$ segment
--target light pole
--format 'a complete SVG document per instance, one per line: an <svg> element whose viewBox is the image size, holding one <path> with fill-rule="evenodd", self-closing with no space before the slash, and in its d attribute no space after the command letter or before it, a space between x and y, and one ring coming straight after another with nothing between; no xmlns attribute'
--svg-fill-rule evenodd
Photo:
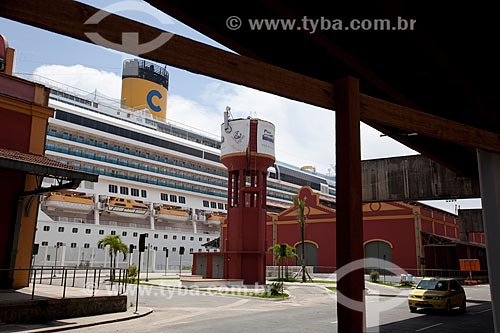
<svg viewBox="0 0 500 333"><path fill-rule="evenodd" d="M147 282L148 280L149 270L149 266L150 250L150 246L152 245L148 244L147 260L147 268L146 266L147 272L145 281Z"/></svg>
<svg viewBox="0 0 500 333"><path fill-rule="evenodd" d="M182 257L184 254L185 249L182 245L179 250L180 259L179 268L179 279L181 278L182 262Z"/></svg>
<svg viewBox="0 0 500 333"><path fill-rule="evenodd" d="M57 261L58 249L60 245L59 242L55 245L55 252L54 267L55 265L54 270L53 278L54 277L56 277L56 275Z"/></svg>
<svg viewBox="0 0 500 333"><path fill-rule="evenodd" d="M165 276L167 276L168 258L169 251L168 248L165 247Z"/></svg>

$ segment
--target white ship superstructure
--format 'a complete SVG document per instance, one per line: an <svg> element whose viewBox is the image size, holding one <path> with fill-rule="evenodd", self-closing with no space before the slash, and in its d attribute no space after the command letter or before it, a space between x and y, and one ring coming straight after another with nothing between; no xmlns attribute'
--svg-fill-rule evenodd
<svg viewBox="0 0 500 333"><path fill-rule="evenodd" d="M96 249L97 241L108 235L119 235L124 243L137 245L139 234L146 233L149 246L144 263L151 270L164 270L166 264L172 269L178 269L181 258L178 253L183 246L185 250L181 265L189 267L192 262L192 252L217 251L202 245L219 237L221 224L226 212L227 174L224 166L219 162L220 144L218 137L174 122L155 119L150 112L130 109L94 93L88 94L38 78L42 83L51 88L49 106L56 110L54 117L49 119L46 144L46 156L84 171L99 174L98 183L83 182L75 191L45 194L41 203L35 242L40 244L39 254L35 258L36 265L108 266L109 260L107 249ZM267 200L269 211L277 211L291 205L293 196L301 186L308 185L318 192L326 203L333 203L335 198L334 179L279 162L269 169ZM158 75L166 73L141 61L146 67ZM118 266L127 266L129 259L122 261L119 255ZM45 179L43 186L55 185L51 179ZM137 250L129 260L137 264ZM165 256L167 248L169 256Z"/></svg>

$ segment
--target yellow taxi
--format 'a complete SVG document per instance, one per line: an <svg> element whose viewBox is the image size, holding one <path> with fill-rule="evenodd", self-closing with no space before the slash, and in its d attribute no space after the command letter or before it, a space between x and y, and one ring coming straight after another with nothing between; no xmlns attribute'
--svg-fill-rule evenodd
<svg viewBox="0 0 500 333"><path fill-rule="evenodd" d="M458 307L461 312L466 312L466 297L464 289L460 285L457 280L453 279L439 278L423 278L418 284L410 293L408 299L409 310L414 313L419 308L424 308L442 310L449 312L454 308Z"/></svg>

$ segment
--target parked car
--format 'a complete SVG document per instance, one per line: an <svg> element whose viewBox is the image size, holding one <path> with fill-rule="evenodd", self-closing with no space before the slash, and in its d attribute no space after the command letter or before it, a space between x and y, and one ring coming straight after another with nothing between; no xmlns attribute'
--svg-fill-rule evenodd
<svg viewBox="0 0 500 333"><path fill-rule="evenodd" d="M449 313L454 308L458 307L461 312L466 312L466 296L464 290L457 280L446 278L424 278L419 283L410 293L408 299L409 310L414 313L418 308L422 308L444 310Z"/></svg>

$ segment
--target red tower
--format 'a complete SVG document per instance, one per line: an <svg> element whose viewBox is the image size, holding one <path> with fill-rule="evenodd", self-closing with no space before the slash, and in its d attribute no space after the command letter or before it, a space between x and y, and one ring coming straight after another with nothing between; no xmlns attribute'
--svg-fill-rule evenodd
<svg viewBox="0 0 500 333"><path fill-rule="evenodd" d="M227 228L222 242L223 246L222 250L226 255L224 274L227 279L243 279L245 284L265 284L266 224L266 204L267 170L275 161L274 152L274 139L275 129L272 123L257 119L238 119L226 121L222 126L221 162L228 168L228 207Z"/></svg>

